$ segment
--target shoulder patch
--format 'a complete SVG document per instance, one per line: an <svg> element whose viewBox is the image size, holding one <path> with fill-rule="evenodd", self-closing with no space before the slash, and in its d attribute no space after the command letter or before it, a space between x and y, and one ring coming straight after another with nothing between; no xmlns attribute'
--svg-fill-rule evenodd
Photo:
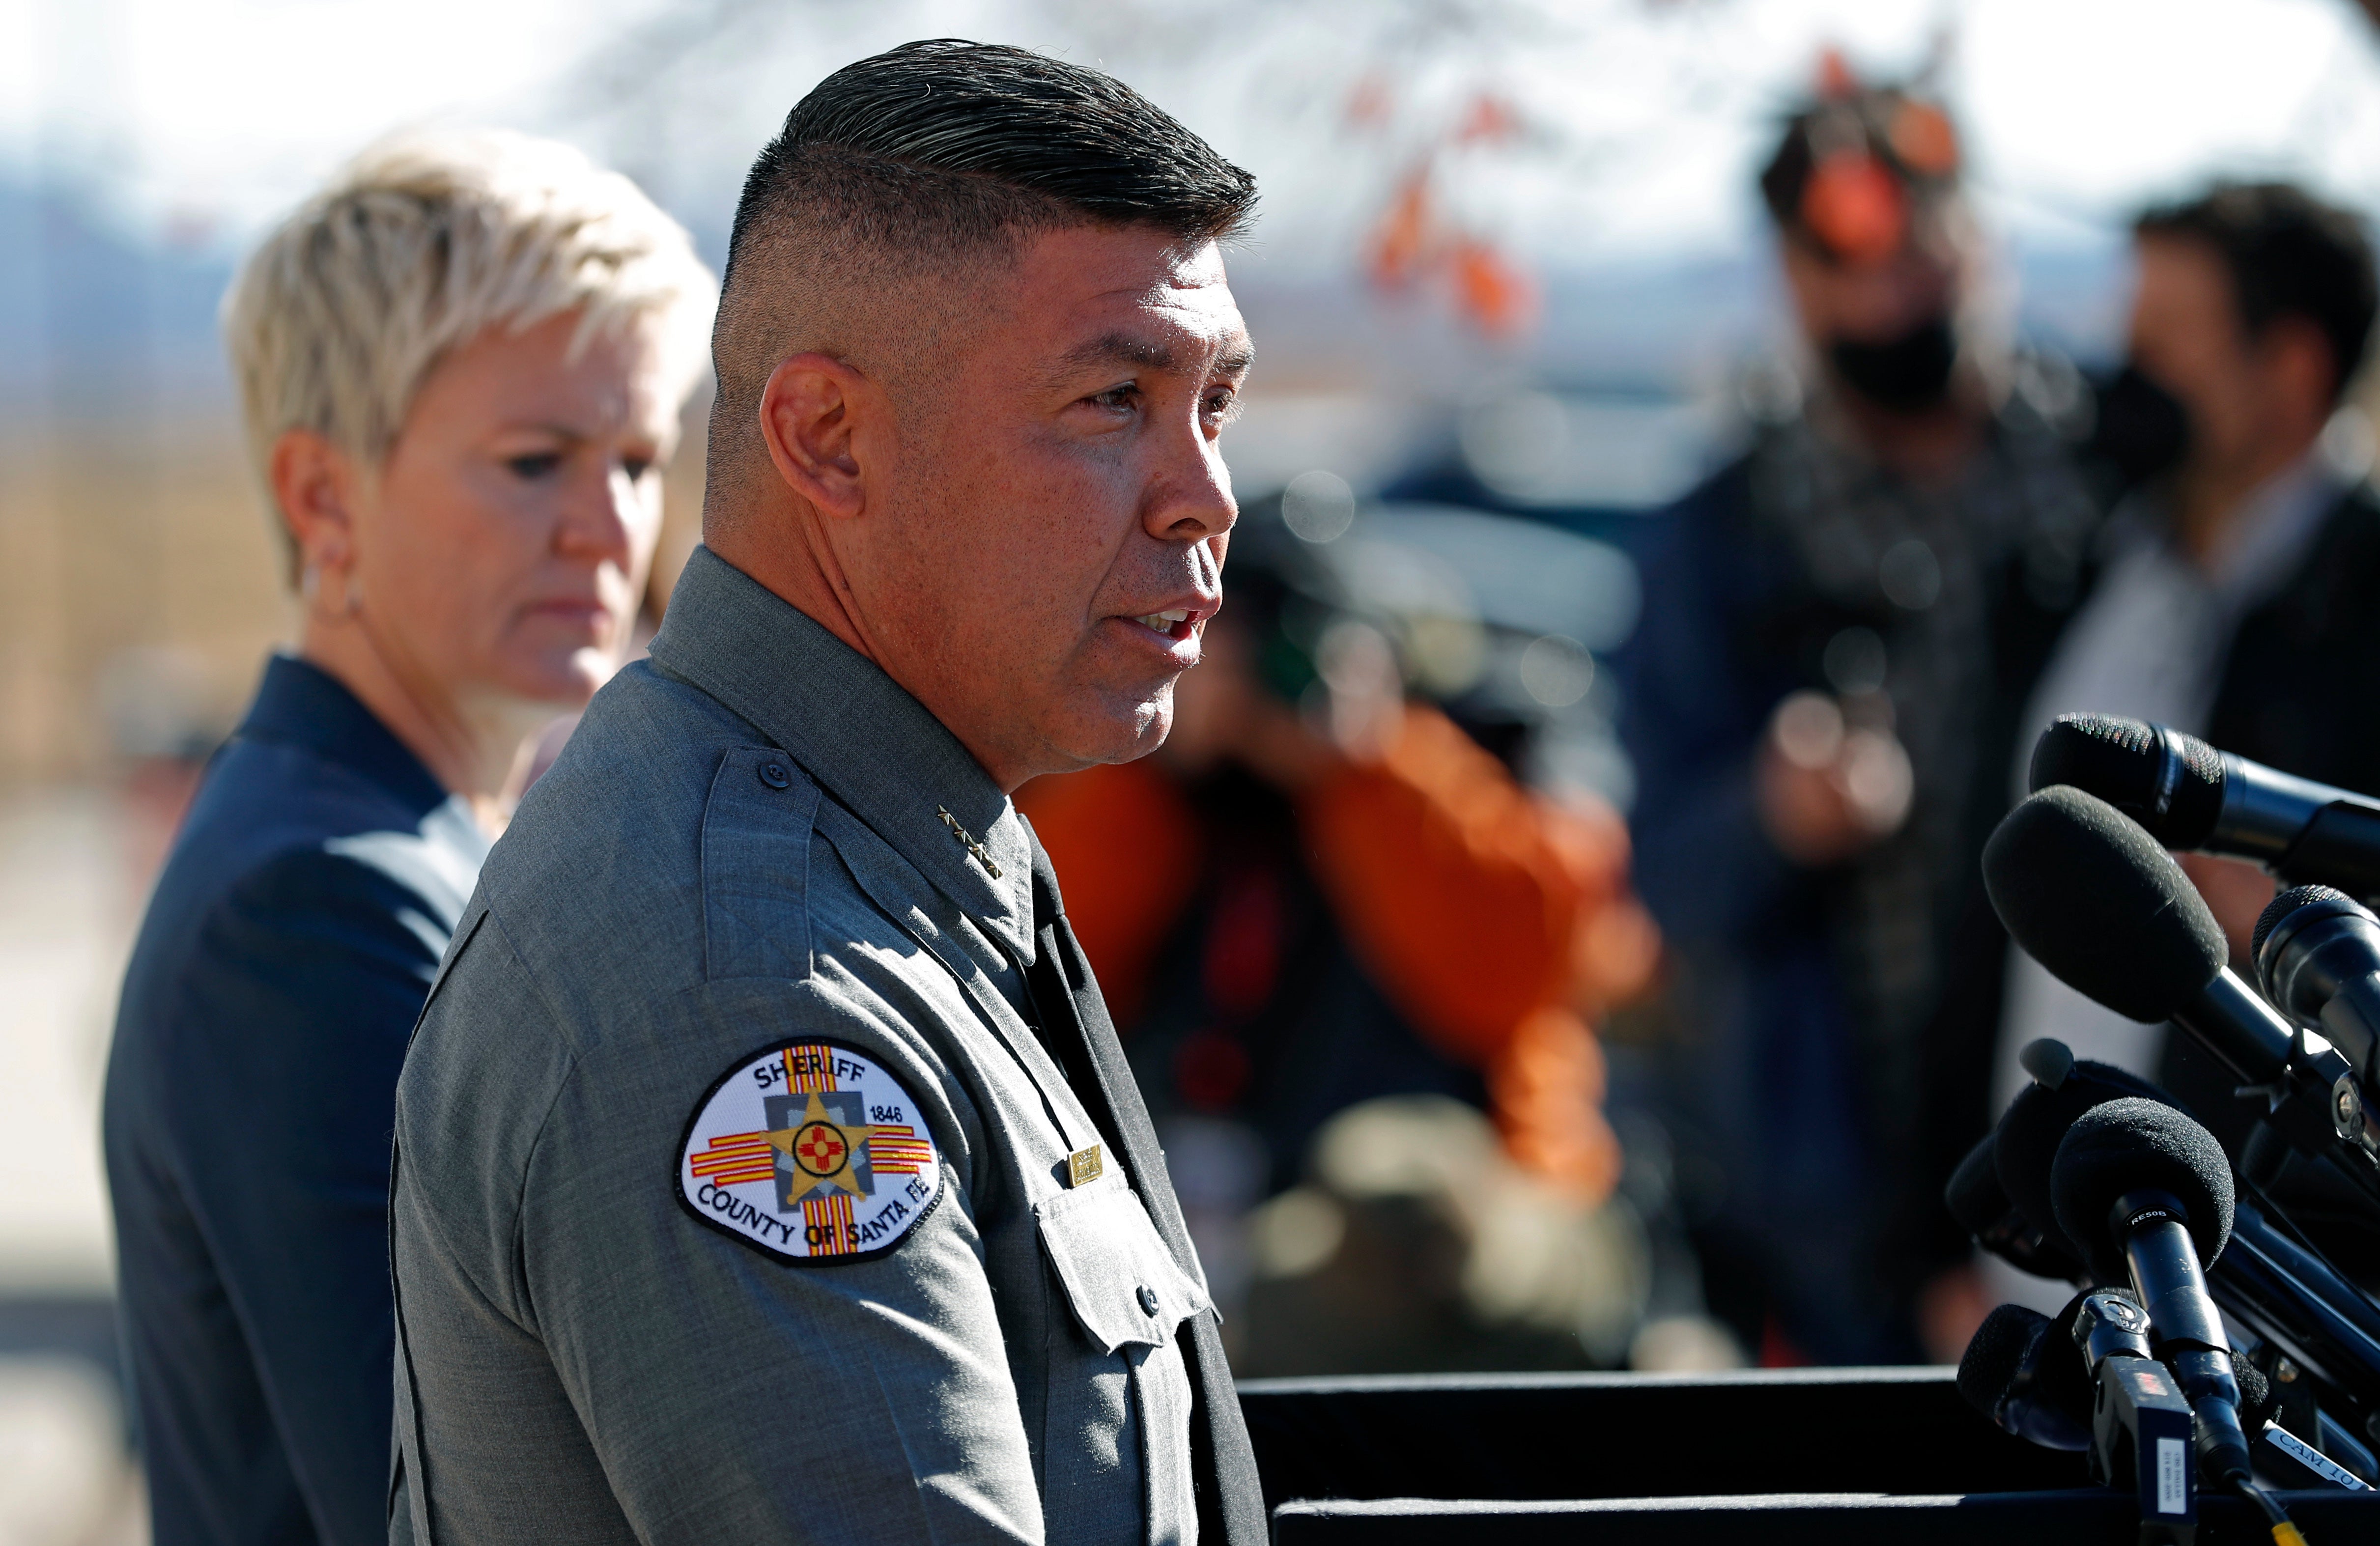
<svg viewBox="0 0 2380 1546"><path fill-rule="evenodd" d="M839 1044L813 1039L772 1044L740 1060L711 1085L687 1121L674 1183L680 1202L696 1219L783 1262L812 1266L868 1260L892 1250L943 1195L941 1162L915 1100L899 1081L868 1056Z"/></svg>

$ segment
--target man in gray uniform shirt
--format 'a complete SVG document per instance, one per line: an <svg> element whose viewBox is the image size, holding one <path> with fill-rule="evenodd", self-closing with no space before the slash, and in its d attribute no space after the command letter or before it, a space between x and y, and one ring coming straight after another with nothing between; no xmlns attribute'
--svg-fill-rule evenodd
<svg viewBox="0 0 2380 1546"><path fill-rule="evenodd" d="M399 1307L394 1537L425 1542L1260 1542L1266 1527L1254 1467L1203 1279L1146 1115L1040 848L1006 796L1034 775L1143 755L1166 734L1175 678L1196 660L1235 510L1218 445L1250 356L1219 249L1250 217L1253 179L1109 77L1015 50L944 42L909 45L833 75L799 105L754 168L737 211L719 321L704 533L647 661L608 685L492 853L417 1032L399 1089L391 1244Z"/></svg>

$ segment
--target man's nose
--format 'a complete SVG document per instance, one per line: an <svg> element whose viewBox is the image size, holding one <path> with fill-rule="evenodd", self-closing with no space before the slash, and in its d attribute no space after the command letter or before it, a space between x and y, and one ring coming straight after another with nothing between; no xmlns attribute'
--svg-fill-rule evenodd
<svg viewBox="0 0 2380 1546"><path fill-rule="evenodd" d="M1161 440L1144 500L1144 525L1149 535L1164 541L1200 541L1230 531L1238 514L1228 469L1216 441L1194 419L1187 425L1170 428Z"/></svg>

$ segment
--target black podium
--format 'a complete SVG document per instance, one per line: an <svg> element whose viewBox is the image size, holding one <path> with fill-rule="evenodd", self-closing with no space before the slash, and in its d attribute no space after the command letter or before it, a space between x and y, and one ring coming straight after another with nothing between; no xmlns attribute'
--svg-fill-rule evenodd
<svg viewBox="0 0 2380 1546"><path fill-rule="evenodd" d="M1821 1540L1839 1546L2021 1542L2025 1546L2133 1546L2138 1526L2131 1499L2088 1486L2083 1456L2044 1451L2004 1435L1961 1402L1948 1369L1794 1371L1684 1376L1611 1374L1392 1376L1244 1382L1239 1387L1280 1546L1402 1546L1416 1543L1747 1546ZM2288 1493L2290 1509L2314 1546L2380 1541L2380 1495ZM2261 1516L2239 1499L2202 1500L2200 1546L2270 1546Z"/></svg>

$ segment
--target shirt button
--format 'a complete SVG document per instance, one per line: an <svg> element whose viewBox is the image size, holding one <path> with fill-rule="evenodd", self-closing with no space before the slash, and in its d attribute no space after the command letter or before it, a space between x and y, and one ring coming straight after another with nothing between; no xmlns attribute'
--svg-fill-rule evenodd
<svg viewBox="0 0 2380 1546"><path fill-rule="evenodd" d="M1154 1317L1159 1311L1159 1298L1154 1289L1146 1284L1137 1287L1136 1296L1139 1303L1145 1313Z"/></svg>
<svg viewBox="0 0 2380 1546"><path fill-rule="evenodd" d="M771 789L780 791L789 788L791 781L790 772L783 762L772 760L759 765L758 775L762 783Z"/></svg>

